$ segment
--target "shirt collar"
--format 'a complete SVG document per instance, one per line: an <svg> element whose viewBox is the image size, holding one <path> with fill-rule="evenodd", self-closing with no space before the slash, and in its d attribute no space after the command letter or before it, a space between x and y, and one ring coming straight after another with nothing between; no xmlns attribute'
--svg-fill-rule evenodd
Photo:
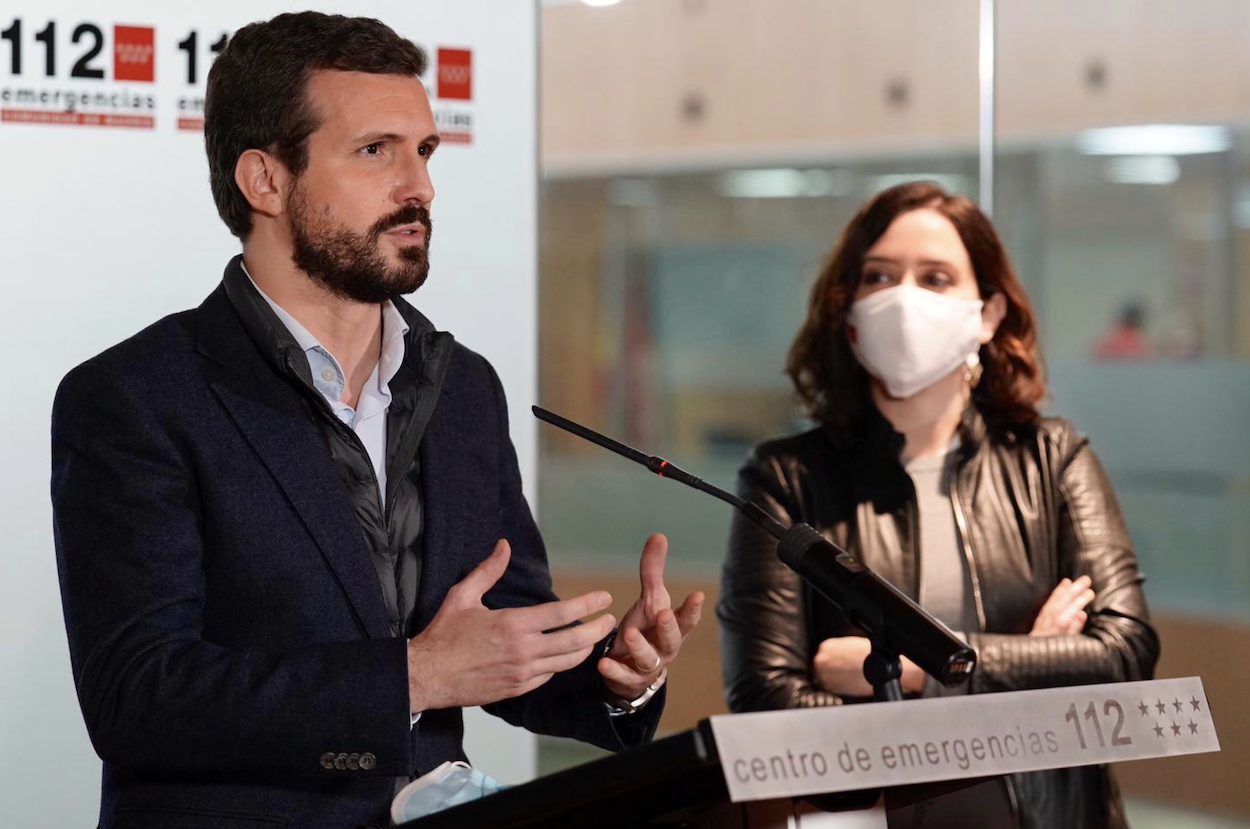
<svg viewBox="0 0 1250 829"><path fill-rule="evenodd" d="M409 325L393 302L386 300L382 305L382 333L381 360L377 371L379 391L385 391L402 364L405 354L405 336L409 330ZM328 351L313 334L260 288L242 263L240 263L244 273L260 295L287 329L298 345L306 354L318 349L328 355Z"/></svg>
<svg viewBox="0 0 1250 829"><path fill-rule="evenodd" d="M242 270L259 294L275 313L303 351L307 352L319 347L324 348L314 335L310 332L281 306L271 298L257 285L244 265Z"/></svg>
<svg viewBox="0 0 1250 829"><path fill-rule="evenodd" d="M379 391L386 390L402 364L405 356L405 338L410 329L408 323L392 301L386 300L382 306L382 340L378 379Z"/></svg>

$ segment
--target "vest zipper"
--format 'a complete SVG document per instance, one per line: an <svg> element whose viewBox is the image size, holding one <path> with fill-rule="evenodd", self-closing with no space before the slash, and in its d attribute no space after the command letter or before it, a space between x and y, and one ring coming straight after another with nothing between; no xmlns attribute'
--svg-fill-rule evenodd
<svg viewBox="0 0 1250 829"><path fill-rule="evenodd" d="M958 467L951 472L950 485L951 499L965 557L968 564L978 622L979 632L983 633L987 632L987 623L976 561L971 542L968 523L963 508L958 486ZM1018 799L1010 776L1004 776L1003 779L1016 827L1021 825Z"/></svg>
<svg viewBox="0 0 1250 829"><path fill-rule="evenodd" d="M419 396L417 408L413 412L408 428L402 437L397 457L399 461L397 471L406 470L410 467L418 449L425 429L428 425L444 383L452 352L451 343L447 341L437 358L434 381L424 395ZM398 475L395 480L390 481L394 487L384 504L384 523L389 540L391 533L391 523L393 516L393 504L398 491Z"/></svg>
<svg viewBox="0 0 1250 829"><path fill-rule="evenodd" d="M331 415L345 434L349 435L363 455L369 462L370 473L378 500L383 512L384 528L389 544L391 540L391 531L387 515L390 504L383 499L383 494L378 477L372 463L372 459L358 434L335 416L331 411Z"/></svg>
<svg viewBox="0 0 1250 829"><path fill-rule="evenodd" d="M301 380L299 385L324 415L329 418L334 427L356 446L366 460L383 519L383 529L389 546L393 544L393 528L394 504L398 490L398 480L411 464L419 447L421 438L432 414L443 385L450 361L452 349L449 342L438 355L433 385L419 399L408 427L401 439L398 455L400 461L395 470L399 474L392 476L390 498L385 498L380 482L367 449L358 435L335 415L331 406L317 389L302 378L296 370L289 351L283 351L283 362L288 372ZM403 598L398 593L401 584L396 576L397 601ZM402 562L402 555L398 555L397 560Z"/></svg>

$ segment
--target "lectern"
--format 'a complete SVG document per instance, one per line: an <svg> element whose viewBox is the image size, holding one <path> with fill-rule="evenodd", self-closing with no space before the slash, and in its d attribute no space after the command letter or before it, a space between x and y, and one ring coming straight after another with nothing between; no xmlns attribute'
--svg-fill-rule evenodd
<svg viewBox="0 0 1250 829"><path fill-rule="evenodd" d="M916 813L938 808L962 789L991 782L996 775L1054 768L1127 761L1220 750L1214 724L1200 678L1194 677L901 702L731 715L704 720L696 727L623 754L603 758L406 824L410 829L489 829L690 827L694 829L778 829L796 825L795 812L853 812L883 801L891 825L909 826ZM976 815L969 815L960 825L976 828Z"/></svg>

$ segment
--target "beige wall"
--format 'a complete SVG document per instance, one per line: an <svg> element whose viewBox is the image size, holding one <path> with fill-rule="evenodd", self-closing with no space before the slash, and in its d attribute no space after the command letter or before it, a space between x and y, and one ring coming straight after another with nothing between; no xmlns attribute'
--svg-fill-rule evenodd
<svg viewBox="0 0 1250 829"><path fill-rule="evenodd" d="M594 8L576 4L545 7L542 26L542 151L545 168L553 173L667 164L750 163L868 149L895 153L906 148L975 143L978 126L978 4L975 0L775 0L625 0L614 7ZM1003 140L1056 136L1097 125L1170 121L1241 121L1250 109L1250 4L1240 0L1000 0L998 34L998 123ZM694 97L702 102L701 116L689 116L686 102ZM890 89L902 83L907 89L905 103L891 98ZM1102 85L1088 82L1092 65L1101 66Z"/></svg>

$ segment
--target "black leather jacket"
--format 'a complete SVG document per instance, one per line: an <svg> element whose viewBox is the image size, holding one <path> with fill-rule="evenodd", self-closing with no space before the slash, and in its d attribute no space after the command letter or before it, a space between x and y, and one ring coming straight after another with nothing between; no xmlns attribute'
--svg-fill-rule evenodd
<svg viewBox="0 0 1250 829"><path fill-rule="evenodd" d="M992 432L972 407L961 425L960 457L952 484L952 503L970 571L980 631L967 632L979 660L969 691L979 693L1151 678L1159 651L1158 637L1150 625L1136 561L1110 482L1087 442L1066 420L1046 418L1031 428ZM837 441L821 429L762 443L740 472L739 492L784 522L807 522L915 599L924 575L917 556L918 521L915 490L899 459L904 440L875 409L857 441ZM825 691L814 680L810 664L820 642L829 637L859 633L831 603L814 593L775 557L775 541L747 520L734 519L718 605L724 685L731 711L752 711L856 702ZM1117 787L1103 766L1013 775L1003 781L1021 827L1100 827L1125 825ZM1096 594L1084 632L1074 636L1028 637L1040 608L1060 579L1089 575Z"/></svg>

